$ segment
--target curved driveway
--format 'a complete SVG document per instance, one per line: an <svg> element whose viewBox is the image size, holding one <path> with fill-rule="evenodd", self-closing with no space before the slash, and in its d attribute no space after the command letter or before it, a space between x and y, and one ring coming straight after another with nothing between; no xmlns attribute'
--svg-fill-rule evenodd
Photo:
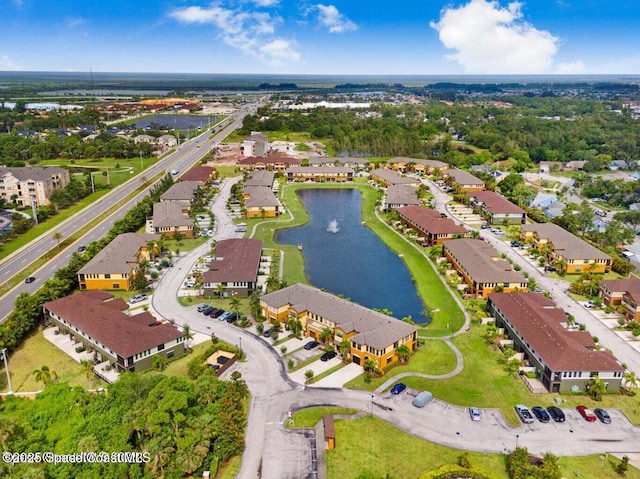
<svg viewBox="0 0 640 479"><path fill-rule="evenodd" d="M192 264L210 246L204 245L198 249L184 255L167 272L159 284L152 300L155 310L166 318L173 318L178 325L189 324L192 330L209 335L213 333L224 341L241 346L248 359L234 366L243 376L252 394L245 438L246 443L238 478L298 479L310 475L313 462L310 447L311 440L302 434L288 431L284 428L288 407L293 410L320 405L332 405L349 407L369 412L412 435L440 444L459 449L496 453L501 453L514 449L517 434L520 445L525 446L534 454L581 455L600 453L627 453L640 452L640 430L633 426L620 411L610 411L614 421L613 425L586 422L574 410L567 410L567 423L536 423L516 428L509 427L499 410L483 410L483 419L478 422L471 421L465 408L435 400L423 409L417 409L411 405L412 395L409 391L397 396L375 395L367 391L340 389L306 388L294 383L288 378L281 360L273 348L265 341L238 327L206 317L196 311L196 305L182 308L177 301L177 292ZM227 180L223 183L221 192L215 200L212 208L217 219L216 239L221 239L232 233L232 223L226 212L225 204L231 181Z"/></svg>

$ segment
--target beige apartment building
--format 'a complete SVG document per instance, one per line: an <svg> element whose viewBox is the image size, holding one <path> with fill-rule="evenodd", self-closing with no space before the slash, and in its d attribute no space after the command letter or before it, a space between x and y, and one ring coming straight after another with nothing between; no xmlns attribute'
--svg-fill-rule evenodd
<svg viewBox="0 0 640 479"><path fill-rule="evenodd" d="M46 206L50 204L49 197L54 190L64 188L70 181L70 176L68 171L62 168L56 167L0 167L0 195L5 201L9 202L15 198L15 202L20 206L36 206L34 207Z"/></svg>

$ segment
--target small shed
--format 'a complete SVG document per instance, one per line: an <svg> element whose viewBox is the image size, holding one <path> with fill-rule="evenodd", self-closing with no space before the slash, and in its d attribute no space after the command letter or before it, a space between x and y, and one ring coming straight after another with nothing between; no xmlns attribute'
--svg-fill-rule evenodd
<svg viewBox="0 0 640 479"><path fill-rule="evenodd" d="M329 414L325 414L323 418L324 428L324 435L325 441L328 449L335 449L336 443L334 422L333 415Z"/></svg>

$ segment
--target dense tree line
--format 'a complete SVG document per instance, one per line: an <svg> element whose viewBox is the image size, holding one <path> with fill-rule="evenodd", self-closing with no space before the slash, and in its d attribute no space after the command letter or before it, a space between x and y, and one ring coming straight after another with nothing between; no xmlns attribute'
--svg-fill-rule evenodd
<svg viewBox="0 0 640 479"><path fill-rule="evenodd" d="M77 272L92 258L119 234L136 231L145 224L147 215L151 214L153 204L159 201L160 196L173 184L172 176L168 175L150 190L150 194L129 211L122 219L116 221L106 236L98 241L91 243L83 254L74 253L67 265L56 272L55 277L45 282L42 287L33 294L21 293L17 298L14 309L0 326L0 348L7 348L11 351L17 347L25 336L38 324L43 321L42 305L46 302L68 295L77 288Z"/></svg>
<svg viewBox="0 0 640 479"><path fill-rule="evenodd" d="M248 394L246 385L238 374L229 382L219 380L212 374L205 374L194 380L181 377L168 377L158 374L125 373L109 387L108 394L91 394L82 388L71 388L66 384L49 384L35 400L8 396L0 405L0 435L4 450L29 453L51 451L57 454L67 454L81 452L144 452L137 463L124 463L16 464L0 463L0 476L9 478L28 477L66 478L73 477L93 478L118 477L143 478L181 478L189 476L201 477L204 470L217 470L218 464L243 451L246 420L244 401Z"/></svg>

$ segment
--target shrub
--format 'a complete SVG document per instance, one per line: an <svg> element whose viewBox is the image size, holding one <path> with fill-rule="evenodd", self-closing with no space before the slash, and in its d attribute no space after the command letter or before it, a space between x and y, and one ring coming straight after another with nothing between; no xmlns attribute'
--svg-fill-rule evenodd
<svg viewBox="0 0 640 479"><path fill-rule="evenodd" d="M288 369L292 370L295 365L295 362L291 357L287 362Z"/></svg>
<svg viewBox="0 0 640 479"><path fill-rule="evenodd" d="M308 379L306 380L310 380L312 379L314 375L314 371L310 369L309 369L305 371L305 377Z"/></svg>

